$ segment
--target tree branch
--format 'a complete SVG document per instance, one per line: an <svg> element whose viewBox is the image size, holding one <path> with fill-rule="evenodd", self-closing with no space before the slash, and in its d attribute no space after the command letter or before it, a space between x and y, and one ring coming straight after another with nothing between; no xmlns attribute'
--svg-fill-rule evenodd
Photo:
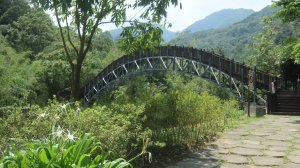
<svg viewBox="0 0 300 168"><path fill-rule="evenodd" d="M97 25L107 24L112 23L117 23L114 21L107 21L105 22L101 22ZM125 21L121 21L119 22L126 23L130 23L137 22L137 21L127 20L123 20ZM138 21L138 23L147 23L145 22L140 22Z"/></svg>
<svg viewBox="0 0 300 168"><path fill-rule="evenodd" d="M79 18L80 18L79 14L80 16L78 9L78 5L76 2L76 9L75 13L76 17L75 15L75 21L77 25L77 29L79 38L81 40L80 24Z"/></svg>
<svg viewBox="0 0 300 168"><path fill-rule="evenodd" d="M55 14L58 24L60 32L61 37L62 39L65 52L66 52L67 58L71 66L73 66L73 64L69 53L68 49L66 45L66 42L64 37L62 28L58 15L57 7L55 5Z"/></svg>
<svg viewBox="0 0 300 168"><path fill-rule="evenodd" d="M78 56L78 51L74 44L73 43L70 36L69 25L67 20L67 16L66 18L66 22L67 30L68 40L75 51Z"/></svg>
<svg viewBox="0 0 300 168"><path fill-rule="evenodd" d="M107 1L105 1L106 3L102 5L101 12L98 14L97 19L90 34L90 36L88 40L88 43L84 51L84 55L83 53L84 57L82 58L82 62L84 58L85 57L91 45L92 39L97 29L100 22L103 18L104 17L108 14L117 6L117 2L109 9L108 10L104 10L104 8L106 5Z"/></svg>

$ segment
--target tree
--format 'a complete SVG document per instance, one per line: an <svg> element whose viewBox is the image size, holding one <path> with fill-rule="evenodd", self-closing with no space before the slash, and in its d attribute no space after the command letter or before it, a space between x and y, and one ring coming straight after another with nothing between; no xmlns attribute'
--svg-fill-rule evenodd
<svg viewBox="0 0 300 168"><path fill-rule="evenodd" d="M279 13L278 11L277 16L281 18L284 22L289 22L295 25L297 31L298 28L299 30L300 20L300 0L281 0L277 1L274 1L274 4L280 8ZM300 64L300 36L291 35L291 36L293 40L290 40L288 45L287 43L287 49L286 53L291 55L293 58L295 63L296 63Z"/></svg>
<svg viewBox="0 0 300 168"><path fill-rule="evenodd" d="M178 0L137 0L132 3L131 4L124 0L32 0L33 4L43 8L45 10L53 10L60 30L60 34L64 48L66 56L71 67L71 96L76 99L80 99L80 84L82 65L90 48L94 36L99 30L99 26L106 23L113 23L117 26L123 25L126 22L132 22L131 26L136 29L126 29L124 34L126 42L126 45L133 45L142 44L149 41L160 42L157 38L158 32L160 30L151 28L150 23L159 23L165 19L167 15L166 8L171 5L177 6ZM137 17L147 21L146 25L138 22L138 21L127 20L126 10L131 9L141 9L145 10ZM79 43L74 43L75 39L70 36L70 31L74 29L77 33L76 38L78 39ZM144 35L144 33L148 34L150 39L140 38L136 38L136 35ZM136 39L142 42L143 43L136 43ZM144 31L136 31L139 28Z"/></svg>
<svg viewBox="0 0 300 168"><path fill-rule="evenodd" d="M280 0L278 1L274 1L274 2L276 6L281 7L277 15L282 18L283 21L288 22L294 21L299 19L300 17L300 0Z"/></svg>
<svg viewBox="0 0 300 168"><path fill-rule="evenodd" d="M6 25L11 23L14 21L15 21L21 16L25 14L30 11L30 6L29 6L27 1L25 0L1 0L0 3L0 25Z"/></svg>
<svg viewBox="0 0 300 168"><path fill-rule="evenodd" d="M279 73L280 65L282 57L282 47L280 44L276 44L276 37L280 35L280 31L278 23L271 18L269 17L265 17L262 22L264 26L264 28L262 32L256 35L253 39L253 45L254 55L250 56L248 59L249 64L252 66L256 66L260 69L266 72L274 74L278 74Z"/></svg>
<svg viewBox="0 0 300 168"><path fill-rule="evenodd" d="M10 26L7 31L6 37L12 45L19 50L23 50L24 51L29 50L34 52L35 53L41 52L46 46L49 46L54 39L54 26L49 15L40 10L33 10L24 15L19 17L18 20L13 22Z"/></svg>

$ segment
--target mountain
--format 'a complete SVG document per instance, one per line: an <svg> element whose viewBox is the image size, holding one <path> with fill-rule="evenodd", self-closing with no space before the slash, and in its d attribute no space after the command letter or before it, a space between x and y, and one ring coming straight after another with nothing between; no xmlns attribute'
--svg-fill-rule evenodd
<svg viewBox="0 0 300 168"><path fill-rule="evenodd" d="M169 42L170 40L175 38L176 37L176 33L168 30L164 28L161 28L163 31L162 39L163 38L165 42ZM114 29L109 31L111 35L114 40L119 38L122 31L122 29Z"/></svg>
<svg viewBox="0 0 300 168"><path fill-rule="evenodd" d="M223 10L216 12L215 12L201 20L198 21L194 23L185 29L185 31L189 31L192 33L199 31L203 31L204 30L222 28L228 26L241 21L248 17L249 16L254 13L254 11L250 9L223 9Z"/></svg>
<svg viewBox="0 0 300 168"><path fill-rule="evenodd" d="M109 32L114 40L119 38L121 33L122 33L122 29L120 28L118 29L114 29L109 31Z"/></svg>
<svg viewBox="0 0 300 168"><path fill-rule="evenodd" d="M262 26L261 22L264 16L271 16L278 10L270 7L266 7L260 11L252 14L245 19L239 22L227 27L218 29L212 29L203 31L199 31L195 33L190 33L187 31L178 34L177 37L169 42L170 45L189 46L205 49L212 49L221 53L230 58L233 58L239 61L244 61L249 55L253 54L253 49L251 48L253 43L253 38L256 34L260 33L263 29L263 24Z"/></svg>

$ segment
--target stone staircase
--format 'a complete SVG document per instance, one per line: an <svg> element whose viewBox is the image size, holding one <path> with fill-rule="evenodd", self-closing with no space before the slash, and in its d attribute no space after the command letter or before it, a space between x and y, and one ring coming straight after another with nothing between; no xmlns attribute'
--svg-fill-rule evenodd
<svg viewBox="0 0 300 168"><path fill-rule="evenodd" d="M276 114L291 115L300 115L300 96L297 96L296 92L288 91L279 91L275 94L274 101L274 106L275 106L273 111L272 114Z"/></svg>

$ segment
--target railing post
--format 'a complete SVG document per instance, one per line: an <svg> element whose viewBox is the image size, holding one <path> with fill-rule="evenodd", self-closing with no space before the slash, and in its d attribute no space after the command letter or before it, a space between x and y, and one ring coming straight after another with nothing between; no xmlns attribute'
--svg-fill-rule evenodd
<svg viewBox="0 0 300 168"><path fill-rule="evenodd" d="M229 86L230 84L229 88L230 86L230 90L232 90L232 65L233 59L231 59L230 62L230 68L229 66L230 70L229 68L230 77Z"/></svg>
<svg viewBox="0 0 300 168"><path fill-rule="evenodd" d="M241 91L242 93L241 94L241 98L243 102L244 98L244 62L242 63L241 72Z"/></svg>
<svg viewBox="0 0 300 168"><path fill-rule="evenodd" d="M173 66L173 71L176 71L176 64L175 66L176 62L175 63L176 56L177 46L174 47L173 62L172 60Z"/></svg>
<svg viewBox="0 0 300 168"><path fill-rule="evenodd" d="M253 102L256 103L256 99L257 89L256 74L256 66L254 67L253 76Z"/></svg>
<svg viewBox="0 0 300 168"><path fill-rule="evenodd" d="M191 73L192 73L192 67L191 69L192 65L192 61L191 63L192 59L191 48L188 48L188 53L189 61L188 72Z"/></svg>
<svg viewBox="0 0 300 168"><path fill-rule="evenodd" d="M297 96L300 96L300 74L298 74L297 85L297 89L296 90L297 92Z"/></svg>
<svg viewBox="0 0 300 168"><path fill-rule="evenodd" d="M211 80L212 76L211 73L213 72L210 71L211 67L211 63L212 57L210 54L209 61L209 79Z"/></svg>

